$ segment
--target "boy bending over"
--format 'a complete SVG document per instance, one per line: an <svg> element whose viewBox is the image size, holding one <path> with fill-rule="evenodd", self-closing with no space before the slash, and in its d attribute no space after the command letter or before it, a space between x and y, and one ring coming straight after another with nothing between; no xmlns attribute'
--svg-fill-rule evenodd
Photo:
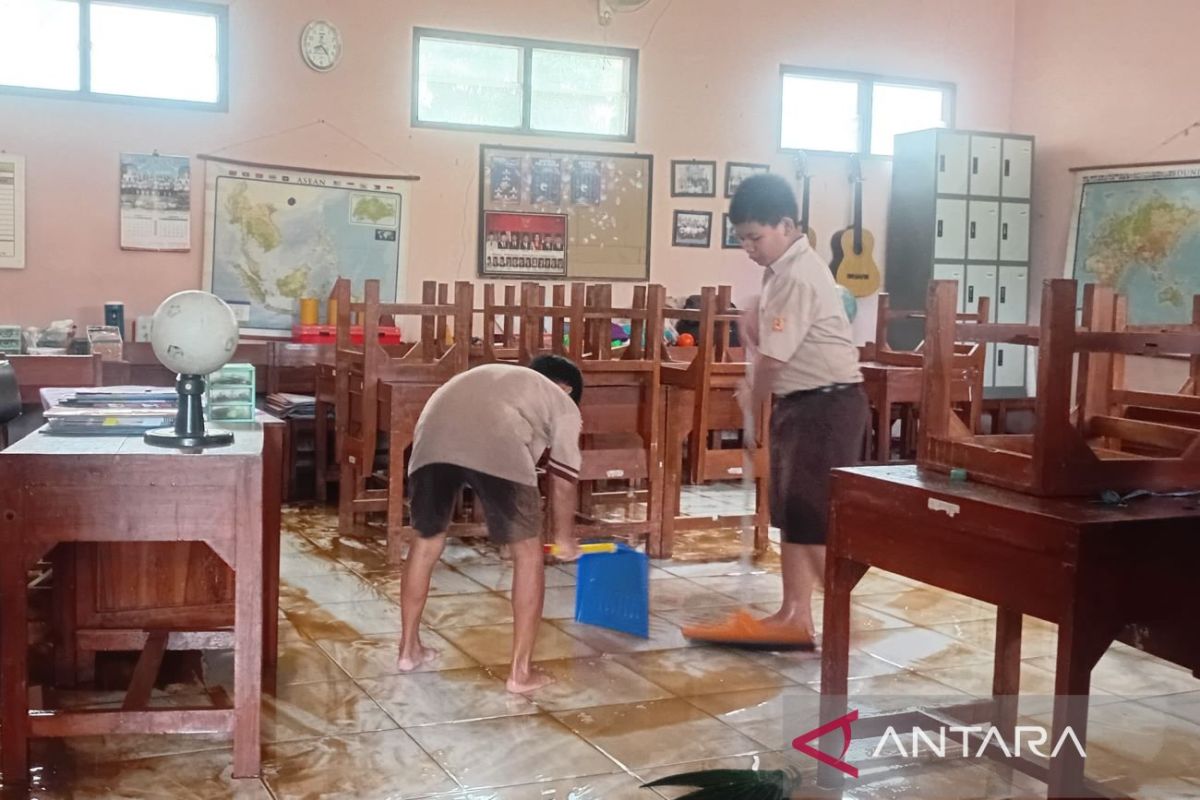
<svg viewBox="0 0 1200 800"><path fill-rule="evenodd" d="M579 553L573 530L580 451L582 376L575 364L561 356L545 355L534 359L528 367L504 364L481 365L455 377L432 394L417 423L409 468L412 524L419 535L411 544L405 566L401 592L402 632L398 668L408 672L437 655L420 643L419 630L432 572L443 551L455 501L462 486L469 486L483 507L489 537L495 545L508 545L514 569L512 592L514 627L511 671L506 685L510 692L526 693L552 682L552 678L533 669L531 659L542 614L545 586L541 502L535 469L545 454L552 498L554 536L560 560L575 560Z"/></svg>

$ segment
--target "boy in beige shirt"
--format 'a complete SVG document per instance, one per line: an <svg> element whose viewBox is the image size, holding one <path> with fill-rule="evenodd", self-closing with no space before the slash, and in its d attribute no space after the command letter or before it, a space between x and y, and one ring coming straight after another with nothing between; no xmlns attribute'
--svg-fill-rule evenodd
<svg viewBox="0 0 1200 800"><path fill-rule="evenodd" d="M513 562L512 600L514 620L512 663L506 687L513 693L526 693L552 682L550 677L533 669L531 660L544 601L544 568L541 501L536 472L542 462L549 476L554 512L553 526L558 558L571 561L579 556L573 526L578 474L581 464L579 439L582 423L578 405L584 387L579 367L561 356L545 355L534 359L528 367L506 364L481 365L453 378L433 394L418 419L409 467L412 523L417 532L406 559L401 595L402 631L398 668L411 671L437 654L420 643L420 623L434 568L443 551L456 497L464 486L469 486L483 507L489 537L496 545L507 545Z"/></svg>

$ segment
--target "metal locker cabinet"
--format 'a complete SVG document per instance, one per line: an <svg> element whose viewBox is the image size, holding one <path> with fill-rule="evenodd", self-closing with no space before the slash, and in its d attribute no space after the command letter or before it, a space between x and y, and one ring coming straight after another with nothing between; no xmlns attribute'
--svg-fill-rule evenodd
<svg viewBox="0 0 1200 800"><path fill-rule="evenodd" d="M936 205L934 259L966 259L967 210L967 200L958 199L937 198Z"/></svg>
<svg viewBox="0 0 1200 800"><path fill-rule="evenodd" d="M1026 199L1030 198L1033 154L1033 141L1028 139L1004 138L1002 148L1001 183L1001 196L1008 198L1017 198Z"/></svg>
<svg viewBox="0 0 1200 800"><path fill-rule="evenodd" d="M1005 324L1024 324L1026 320L1028 297L1028 266L999 266L998 271L998 295L993 301L993 306L996 310L996 321Z"/></svg>
<svg viewBox="0 0 1200 800"><path fill-rule="evenodd" d="M964 301L966 289L965 282L965 264L953 264L935 263L933 269L933 280L954 280L957 284L957 311L961 313L964 308Z"/></svg>
<svg viewBox="0 0 1200 800"><path fill-rule="evenodd" d="M996 345L993 385L1000 387L1024 386L1025 382L1025 361L1026 349L1023 345L1005 344Z"/></svg>
<svg viewBox="0 0 1200 800"><path fill-rule="evenodd" d="M950 132L939 132L937 144L937 172L936 191L940 194L952 194L967 195L969 186L969 161L970 137L966 134Z"/></svg>
<svg viewBox="0 0 1200 800"><path fill-rule="evenodd" d="M999 260L1010 262L1027 262L1029 257L1029 240L1030 208L1027 203L1019 203L1001 202L1000 207L1000 225Z"/></svg>
<svg viewBox="0 0 1200 800"><path fill-rule="evenodd" d="M1000 137L972 135L970 139L970 170L969 193L973 196L1000 196L1001 159L1001 141Z"/></svg>
<svg viewBox="0 0 1200 800"><path fill-rule="evenodd" d="M997 259L999 230L999 203L994 201L969 200L968 207L967 260L982 260L993 261Z"/></svg>
<svg viewBox="0 0 1200 800"><path fill-rule="evenodd" d="M968 264L965 271L966 277L966 290L962 309L964 313L976 313L979 298L985 296L991 298L989 317L989 321L995 321L997 290L997 265L980 265Z"/></svg>

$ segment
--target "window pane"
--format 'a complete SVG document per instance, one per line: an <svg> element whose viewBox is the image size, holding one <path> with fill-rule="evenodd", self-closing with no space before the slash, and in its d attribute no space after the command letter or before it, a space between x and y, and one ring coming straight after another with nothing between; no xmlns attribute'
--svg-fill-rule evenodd
<svg viewBox="0 0 1200 800"><path fill-rule="evenodd" d="M0 30L3 34L3 44L0 48L0 84L33 88L79 90L79 10L77 2L65 0L0 0Z"/></svg>
<svg viewBox="0 0 1200 800"><path fill-rule="evenodd" d="M485 43L436 39L424 37L419 40L418 73L418 121L513 128L522 126L522 50L518 47Z"/></svg>
<svg viewBox="0 0 1200 800"><path fill-rule="evenodd" d="M218 19L215 15L101 3L93 3L91 10L91 89L98 93L215 103L220 99L220 84Z"/></svg>
<svg viewBox="0 0 1200 800"><path fill-rule="evenodd" d="M854 80L832 79L790 75L785 75L783 83L781 146L787 148L847 152L858 152L860 124L858 102L859 83Z"/></svg>
<svg viewBox="0 0 1200 800"><path fill-rule="evenodd" d="M944 117L943 90L935 88L897 85L875 84L873 90L871 153L879 155L892 155L894 146L894 136L901 133L947 126L948 122Z"/></svg>
<svg viewBox="0 0 1200 800"><path fill-rule="evenodd" d="M531 127L535 130L621 136L629 134L630 60L624 57L582 52L535 49L532 55Z"/></svg>

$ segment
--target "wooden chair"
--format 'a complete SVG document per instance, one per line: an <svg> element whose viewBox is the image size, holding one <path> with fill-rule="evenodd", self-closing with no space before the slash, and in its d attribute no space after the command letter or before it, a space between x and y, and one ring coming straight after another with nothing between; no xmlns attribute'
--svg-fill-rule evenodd
<svg viewBox="0 0 1200 800"><path fill-rule="evenodd" d="M1169 393L1128 390L1126 382L1126 355L1117 352L1108 359L1108 363L1100 362L1097 369L1108 371L1107 381L1098 376L1085 391L1082 386L1077 397L1080 405L1093 412L1103 409L1108 414L1131 419L1196 428L1200 428L1200 354L1189 357L1189 375L1177 393ZM1192 322L1180 325L1148 326L1132 326L1128 324L1127 299L1123 296L1114 297L1112 330L1126 332L1167 332L1190 333L1200 332L1200 294L1193 298ZM1094 330L1102 329L1106 322L1106 316L1095 317L1099 304L1094 299L1095 289L1089 284L1085 289L1085 327Z"/></svg>
<svg viewBox="0 0 1200 800"><path fill-rule="evenodd" d="M1200 330L1115 331L1115 301L1110 289L1087 287L1083 327L1075 328L1077 287L1074 280L1046 280L1043 293L1041 325L1032 336L1028 325L955 325L952 313L956 292L953 282L932 281L926 335L925 403L918 464L937 471L963 467L971 479L1041 496L1089 495L1104 491L1171 490L1200 484L1200 429L1119 417L1110 414L1103 384L1112 384L1107 362L1117 355L1155 356L1166 353L1200 355ZM975 436L950 411L950 367L955 339L1038 345L1039 352L1034 433L1030 435ZM1072 411L1072 378L1082 387L1078 407ZM1114 396L1123 401L1142 401L1141 393L1122 392ZM1072 366L1078 357L1078 374Z"/></svg>
<svg viewBox="0 0 1200 800"><path fill-rule="evenodd" d="M473 363L492 363L510 361L516 361L519 357L519 349L517 341L517 326L521 316L521 308L517 303L517 286L509 284L504 287L504 299L502 304L496 301L496 285L490 283L483 285L483 295L481 334L478 346L473 343L471 357Z"/></svg>
<svg viewBox="0 0 1200 800"><path fill-rule="evenodd" d="M636 541L644 536L652 552L660 548L663 501L661 352L664 293L662 285L634 286L632 306L625 308L613 307L611 284L586 285L577 283L570 286L554 285L551 305L545 305L544 288L530 283L522 286L522 314L518 342L518 361L527 364L536 356L548 352L568 357L580 367L585 385L581 409L583 424L581 495L588 483L611 480L645 481L646 519L603 522L584 514L577 515L576 536L617 536ZM612 346L612 323L625 318L630 321L630 337L626 345Z"/></svg>
<svg viewBox="0 0 1200 800"><path fill-rule="evenodd" d="M765 404L755 415L754 430L744 430L745 419L736 395L748 372L743 349L729 347L731 325L741 316L732 307L729 286L701 288L700 309L668 309L663 314L670 318L693 320L699 323L699 341L687 361L680 350L666 350L661 376L667 393L664 444L665 478L664 493L668 503L664 509L660 546L651 554L662 559L671 555L675 530L682 525L689 529L740 526L746 520L741 516L684 517L679 513L685 438L687 445L689 478L695 484L742 478L754 481L755 510L752 521L756 553L767 550L769 519L767 498L769 407ZM738 430L741 437L754 436L750 476L744 475L745 448L723 448L720 437L721 432Z"/></svg>
<svg viewBox="0 0 1200 800"><path fill-rule="evenodd" d="M880 293L878 300L875 341L867 350L870 360L860 364L866 392L875 418L865 447L867 463L885 463L891 460L892 428L896 418L894 413L899 407L901 423L901 458L909 458L915 455L915 434L922 394L923 343L912 351L895 351L887 343L889 325L898 320L924 318L920 312L891 310L887 293ZM961 408L972 430L978 430L982 411L986 348L981 344L969 342L955 344L952 393L956 407ZM956 321L979 324L987 321L990 309L990 298L980 297L976 313L956 314Z"/></svg>
<svg viewBox="0 0 1200 800"><path fill-rule="evenodd" d="M435 389L468 367L473 287L468 281L456 282L454 303L437 303L438 288L432 281L423 284L421 304L384 304L379 301L379 281L366 281L363 303L351 303L348 281L338 283L338 330L335 366L335 410L339 472L339 531L349 533L363 514L386 511L389 553L398 560L404 517L404 451L411 442L412 432L421 407ZM420 340L401 354L378 343L380 320L384 317L420 316ZM388 467L383 488L371 487L380 433L389 435ZM351 313L362 320L362 343L353 344L350 321ZM445 320L453 318L453 338L447 344Z"/></svg>

